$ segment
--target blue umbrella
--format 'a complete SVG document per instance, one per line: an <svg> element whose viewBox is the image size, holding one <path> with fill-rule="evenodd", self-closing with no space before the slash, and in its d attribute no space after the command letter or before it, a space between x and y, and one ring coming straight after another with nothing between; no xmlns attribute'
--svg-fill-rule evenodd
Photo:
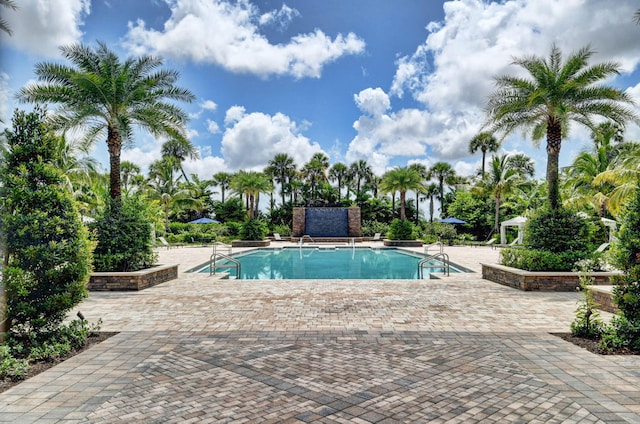
<svg viewBox="0 0 640 424"><path fill-rule="evenodd" d="M191 224L205 224L214 223L218 223L220 222L206 217L204 217L188 222Z"/></svg>
<svg viewBox="0 0 640 424"><path fill-rule="evenodd" d="M454 217L449 217L447 218L443 219L440 221L444 223L457 224L466 224L466 222L462 220L458 219Z"/></svg>

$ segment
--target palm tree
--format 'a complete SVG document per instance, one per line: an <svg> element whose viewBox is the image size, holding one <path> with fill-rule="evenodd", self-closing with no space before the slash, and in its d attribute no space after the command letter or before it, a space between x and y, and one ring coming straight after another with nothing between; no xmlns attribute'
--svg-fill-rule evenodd
<svg viewBox="0 0 640 424"><path fill-rule="evenodd" d="M286 153L281 153L275 155L268 163L268 170L273 176L276 182L280 184L281 200L283 206L285 203L285 185L295 173L296 169L295 160L291 156Z"/></svg>
<svg viewBox="0 0 640 424"><path fill-rule="evenodd" d="M174 137L163 143L161 151L162 156L169 156L176 159L175 163L178 169L187 183L189 180L182 166L182 162L188 158L191 159L199 159L199 153L191 141L183 137Z"/></svg>
<svg viewBox="0 0 640 424"><path fill-rule="evenodd" d="M213 175L212 184L215 186L220 188L221 194L221 202L225 203L225 194L226 190L230 188L231 181L232 179L232 175L228 173L224 172L219 172Z"/></svg>
<svg viewBox="0 0 640 424"><path fill-rule="evenodd" d="M349 168L350 170L352 180L356 185L356 200L359 200L361 196L361 189L362 185L370 180L373 176L373 172L369 164L364 160L359 160L351 164Z"/></svg>
<svg viewBox="0 0 640 424"><path fill-rule="evenodd" d="M434 198L438 193L438 186L433 183L425 185L424 196L423 200L429 199L429 221L433 223L434 213Z"/></svg>
<svg viewBox="0 0 640 424"><path fill-rule="evenodd" d="M150 198L159 200L163 206L165 232L169 232L169 215L173 207L174 208L180 209L187 208L202 209L202 202L192 197L187 185L182 185L179 181L182 176L174 177L175 163L173 163L176 159L172 157L166 157L151 164L149 172L149 180L147 184L148 193Z"/></svg>
<svg viewBox="0 0 640 424"><path fill-rule="evenodd" d="M126 193L129 189L129 183L132 178L140 174L141 170L139 166L129 161L122 161L121 164L121 177L122 187Z"/></svg>
<svg viewBox="0 0 640 424"><path fill-rule="evenodd" d="M317 188L319 183L327 180L326 172L329 167L329 159L324 153L315 153L308 163L304 165L301 171L302 176L308 180L310 188L311 203L317 200Z"/></svg>
<svg viewBox="0 0 640 424"><path fill-rule="evenodd" d="M635 190L640 183L640 143L624 143L619 153L612 162L607 170L595 176L593 180L593 186L599 186L605 184L609 184L614 187L609 196L608 203L608 208L611 214L615 216L621 212L623 206L631 199L634 194Z"/></svg>
<svg viewBox="0 0 640 424"><path fill-rule="evenodd" d="M17 8L13 0L0 0L0 6L14 10L18 9ZM4 19L0 18L0 30L5 32L11 36L12 32L8 24Z"/></svg>
<svg viewBox="0 0 640 424"><path fill-rule="evenodd" d="M423 178L415 168L407 167L395 168L388 171L382 176L381 187L383 191L393 193L397 191L400 193L400 219L404 221L406 217L405 207L406 203L406 192L409 190L421 191L425 189L422 182Z"/></svg>
<svg viewBox="0 0 640 424"><path fill-rule="evenodd" d="M420 176L423 180L427 178L428 172L426 166L420 163L414 163L409 166L409 168L415 170ZM423 192L420 190L415 190L415 197L416 218L415 216L416 225L419 221L419 206L420 194Z"/></svg>
<svg viewBox="0 0 640 424"><path fill-rule="evenodd" d="M338 197L338 201L342 200L341 199L341 194L342 188L349 177L349 168L343 163L336 163L330 168L329 172L328 177L331 181L337 181Z"/></svg>
<svg viewBox="0 0 640 424"><path fill-rule="evenodd" d="M23 102L50 103L59 105L53 121L57 128L66 129L83 127L87 129L85 136L87 142L94 143L98 137L105 136L110 160L110 197L117 201L121 198L120 155L124 143L133 143L133 127L137 126L146 129L155 136L166 135L172 138L184 136L187 115L172 101L192 101L195 97L190 91L175 86L178 76L177 71L158 69L164 62L159 58L145 55L137 58L130 57L124 63L100 41L96 50L81 44L77 44L61 47L62 56L71 62L71 66L45 62L37 64L35 71L38 81L22 88L18 93L18 99Z"/></svg>
<svg viewBox="0 0 640 424"><path fill-rule="evenodd" d="M485 176L481 184L487 192L490 192L495 201L495 209L494 226L493 231L498 231L500 223L499 213L501 205L501 201L517 187L525 181L525 177L534 166L530 158L528 162L521 157L517 158L507 155L500 156L493 156L491 163L490 170Z"/></svg>
<svg viewBox="0 0 640 424"><path fill-rule="evenodd" d="M529 56L515 59L513 63L522 67L530 74L530 78L507 76L500 76L495 78L498 89L490 97L488 104L488 114L491 131L501 133L504 137L518 129L530 132L534 141L540 141L546 134L547 146L547 167L546 176L549 187L548 199L550 207L555 210L560 207L558 164L562 139L572 121L595 129L594 117L604 117L623 127L628 119L638 119L635 113L623 104L634 105L631 96L621 90L603 85L601 81L618 74L620 68L617 63L609 62L588 66L588 61L595 52L589 47L585 47L570 55L563 64L561 50L554 44L548 59L536 56Z"/></svg>
<svg viewBox="0 0 640 424"><path fill-rule="evenodd" d="M231 186L238 194L244 194L247 200L247 214L249 219L255 219L255 209L257 205L257 199L260 193L268 193L272 188L272 184L269 178L264 173L253 171L247 171L241 170L232 177Z"/></svg>
<svg viewBox="0 0 640 424"><path fill-rule="evenodd" d="M476 153L479 149L482 153L482 159L481 176L484 177L485 173L485 158L487 152L497 152L500 146L500 144L496 138L491 133L485 132L481 132L473 137L469 145L469 150L471 154Z"/></svg>
<svg viewBox="0 0 640 424"><path fill-rule="evenodd" d="M436 178L438 182L438 194L441 207L441 213L442 215L446 214L446 206L444 189L444 185L445 181L455 176L455 172L449 163L445 162L438 162L432 166L428 173L427 178L429 179Z"/></svg>

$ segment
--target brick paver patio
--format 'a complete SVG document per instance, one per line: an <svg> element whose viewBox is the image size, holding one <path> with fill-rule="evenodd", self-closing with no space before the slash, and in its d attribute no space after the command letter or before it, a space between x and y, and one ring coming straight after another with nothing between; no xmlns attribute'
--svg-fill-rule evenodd
<svg viewBox="0 0 640 424"><path fill-rule="evenodd" d="M485 422L640 423L640 356L599 356L575 346L550 333L567 331L574 316L579 294L522 292L480 279L480 262L497 262L498 250L488 248L448 247L452 261L476 271L435 280L317 281L234 281L181 272L207 260L211 248L183 248L160 251L161 263L180 263L180 279L139 292L115 293L94 292L78 308L90 321L103 320L103 330L121 332L106 341L0 395L0 422L24 423L75 422L107 423L260 422L335 422L339 423L408 422L463 423Z"/></svg>

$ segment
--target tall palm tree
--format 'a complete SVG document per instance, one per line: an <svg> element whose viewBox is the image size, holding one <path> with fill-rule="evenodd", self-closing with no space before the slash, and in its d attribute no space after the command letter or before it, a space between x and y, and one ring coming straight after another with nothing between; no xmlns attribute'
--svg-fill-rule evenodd
<svg viewBox="0 0 640 424"><path fill-rule="evenodd" d="M318 184L327 180L327 176L326 172L329 167L329 159L324 153L315 153L308 163L304 165L301 171L302 176L309 182L310 189L311 203L318 199L317 192Z"/></svg>
<svg viewBox="0 0 640 424"><path fill-rule="evenodd" d="M272 188L271 180L263 173L254 171L247 171L241 170L232 177L231 186L237 193L244 194L248 202L247 215L249 219L255 219L255 211L257 204L257 199L260 193L268 193Z"/></svg>
<svg viewBox="0 0 640 424"><path fill-rule="evenodd" d="M0 0L0 6L14 10L18 9L17 8L14 1L10 0ZM8 24L4 19L0 18L0 30L5 32L11 36L12 32Z"/></svg>
<svg viewBox="0 0 640 424"><path fill-rule="evenodd" d="M500 144L493 134L486 132L481 132L472 138L469 144L469 152L472 154L476 153L479 149L482 153L482 159L481 176L484 177L485 173L485 160L487 152L497 152L500 146Z"/></svg>
<svg viewBox="0 0 640 424"><path fill-rule="evenodd" d="M599 186L605 184L610 184L615 187L610 193L607 206L611 214L616 216L622 211L622 207L631 199L634 194L635 190L640 183L640 143L624 143L620 152L612 162L607 170L595 176L593 180L593 186Z"/></svg>
<svg viewBox="0 0 640 424"><path fill-rule="evenodd" d="M400 219L404 221L406 218L406 213L405 209L406 203L406 192L410 190L420 191L424 190L423 178L417 169L409 167L404 167L400 168L395 168L388 171L382 176L381 187L383 191L392 193L399 192L400 196Z"/></svg>
<svg viewBox="0 0 640 424"><path fill-rule="evenodd" d="M342 200L341 199L341 194L344 183L348 180L349 174L349 168L343 163L338 162L333 165L330 169L328 174L328 178L332 181L337 181L338 197L338 201ZM347 197L348 199L348 192Z"/></svg>
<svg viewBox="0 0 640 424"><path fill-rule="evenodd" d="M212 184L215 186L220 188L221 196L221 200L224 204L225 200L225 193L230 187L232 176L231 174L224 172L219 172L213 175Z"/></svg>
<svg viewBox="0 0 640 424"><path fill-rule="evenodd" d="M352 163L349 168L350 169L352 181L356 183L356 199L360 199L361 195L361 190L362 186L368 182L373 176L373 172L370 166L366 161L361 159L356 162Z"/></svg>
<svg viewBox="0 0 640 424"><path fill-rule="evenodd" d="M455 172L449 163L445 162L438 162L432 166L428 173L427 178L430 179L435 178L438 182L438 194L441 207L441 214L446 214L445 190L444 185L445 181L455 176Z"/></svg>
<svg viewBox="0 0 640 424"><path fill-rule="evenodd" d="M638 119L632 109L624 105L634 105L631 96L619 89L603 85L602 81L619 73L620 66L616 63L606 62L590 66L588 62L594 52L589 46L585 47L572 54L563 62L562 53L557 46L553 44L549 58L530 56L515 59L513 63L522 67L529 73L529 77L499 76L495 78L498 88L490 97L488 104L488 115L491 132L497 132L505 136L520 128L531 133L533 141L540 141L546 134L547 165L546 176L549 187L548 199L551 209L558 209L561 204L559 189L559 157L562 141L571 122L575 122L595 129L594 117L604 117L623 127L629 119Z"/></svg>
<svg viewBox="0 0 640 424"><path fill-rule="evenodd" d="M181 173L186 182L190 182L183 168L182 164L187 158L195 160L200 158L198 151L191 141L184 137L174 137L163 143L161 151L162 156L169 156L176 159L175 163L178 169Z"/></svg>
<svg viewBox="0 0 640 424"><path fill-rule="evenodd" d="M428 174L428 170L424 164L418 163L414 163L410 165L409 164L409 168L415 170L420 176L422 180L426 179ZM419 221L419 204L420 196L423 191L418 188L415 192L415 199L416 217L415 216L416 225Z"/></svg>
<svg viewBox="0 0 640 424"><path fill-rule="evenodd" d="M17 96L20 101L46 104L50 103L59 105L53 124L62 129L86 128L85 138L87 142L94 143L98 137L105 136L110 160L110 197L117 201L121 198L120 157L123 144L133 144L134 126L146 129L155 136L184 137L187 114L175 105L174 101L191 102L195 97L190 91L174 86L179 76L175 70L158 69L164 62L159 58L145 55L136 58L132 57L123 62L100 41L96 49L78 43L61 47L62 56L71 62L71 66L45 62L37 64L35 70L38 82L30 84L20 89Z"/></svg>
<svg viewBox="0 0 640 424"><path fill-rule="evenodd" d="M434 183L430 183L425 186L424 194L424 198L421 200L429 200L429 221L433 223L434 213L434 199L438 192L438 186Z"/></svg>
<svg viewBox="0 0 640 424"><path fill-rule="evenodd" d="M281 204L285 205L285 195L286 193L285 186L290 179L296 172L296 166L294 158L286 153L278 153L268 163L268 170L273 176L276 182L280 184Z"/></svg>
<svg viewBox="0 0 640 424"><path fill-rule="evenodd" d="M529 175L529 169L534 167L530 158L528 163L521 158L514 159L515 156L505 155L493 156L490 166L490 170L482 181L482 185L486 191L491 193L495 202L494 231L498 231L500 223L500 213L501 201L516 188L516 186L524 183L526 175Z"/></svg>
<svg viewBox="0 0 640 424"><path fill-rule="evenodd" d="M151 199L156 199L160 201L163 207L165 232L169 233L169 216L172 209L178 209L189 208L200 209L202 206L202 202L192 197L187 185L180 184L181 175L176 179L174 173L175 167L175 158L171 157L165 157L150 165L149 178L147 185L148 194Z"/></svg>
<svg viewBox="0 0 640 424"><path fill-rule="evenodd" d="M122 161L121 164L121 177L122 187L126 193L129 189L129 183L135 176L140 175L141 170L139 166L129 161Z"/></svg>

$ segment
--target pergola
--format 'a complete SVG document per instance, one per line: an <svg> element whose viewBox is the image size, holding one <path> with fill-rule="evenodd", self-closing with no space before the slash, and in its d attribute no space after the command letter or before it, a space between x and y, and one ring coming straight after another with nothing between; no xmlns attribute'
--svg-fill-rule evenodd
<svg viewBox="0 0 640 424"><path fill-rule="evenodd" d="M522 245L524 234L524 227L527 220L526 217L519 216L508 220L501 223L500 233L501 239L501 244L506 244L506 227L518 227L518 239L517 243Z"/></svg>

